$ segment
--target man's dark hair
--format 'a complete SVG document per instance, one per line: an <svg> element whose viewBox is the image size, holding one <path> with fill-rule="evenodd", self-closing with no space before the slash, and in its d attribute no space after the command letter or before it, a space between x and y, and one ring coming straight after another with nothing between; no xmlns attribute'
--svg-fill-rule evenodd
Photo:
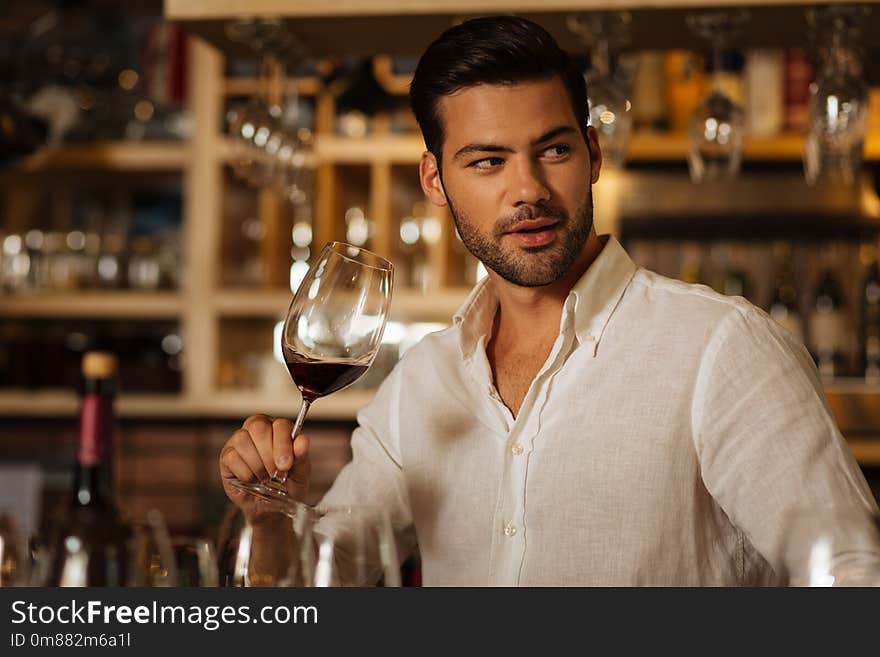
<svg viewBox="0 0 880 657"><path fill-rule="evenodd" d="M513 84L526 81L547 79L559 74L568 92L573 111L585 140L589 116L586 83L582 73L569 56L545 29L533 22L519 17L505 15L475 18L448 29L429 46L418 63L409 91L410 104L422 132L428 150L434 154L439 166L444 137L443 124L438 109L439 99L460 89L481 84Z"/></svg>

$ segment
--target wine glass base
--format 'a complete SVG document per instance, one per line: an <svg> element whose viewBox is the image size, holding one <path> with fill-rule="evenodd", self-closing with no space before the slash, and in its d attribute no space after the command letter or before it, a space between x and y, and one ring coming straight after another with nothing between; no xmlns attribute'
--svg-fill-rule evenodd
<svg viewBox="0 0 880 657"><path fill-rule="evenodd" d="M283 511L287 506L294 505L298 502L292 497L279 485L275 485L271 483L253 482L242 482L237 480L233 480L229 483L235 488L253 496L259 499L270 503L276 506L278 510Z"/></svg>

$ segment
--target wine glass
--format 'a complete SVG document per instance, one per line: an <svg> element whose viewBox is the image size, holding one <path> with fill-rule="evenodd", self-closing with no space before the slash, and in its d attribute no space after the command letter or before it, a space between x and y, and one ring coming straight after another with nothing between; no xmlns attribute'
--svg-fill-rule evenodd
<svg viewBox="0 0 880 657"><path fill-rule="evenodd" d="M845 586L880 586L880 517L864 508L844 508L798 509L791 511L785 523L785 528L780 557L780 562L789 586L806 587Z"/></svg>
<svg viewBox="0 0 880 657"><path fill-rule="evenodd" d="M219 571L219 585L227 587L273 586L277 587L308 586L314 579L316 553L312 533L314 518L313 507L291 500L258 506L256 511L247 515L232 505L218 537Z"/></svg>
<svg viewBox="0 0 880 657"><path fill-rule="evenodd" d="M401 587L399 560L391 524L387 511L378 507L369 505L347 506L319 505L314 510L314 544L317 556L313 580L314 587L380 585L388 587Z"/></svg>
<svg viewBox="0 0 880 657"><path fill-rule="evenodd" d="M311 404L317 399L342 389L356 381L371 365L380 347L391 299L393 280L393 266L389 261L364 249L342 242L330 242L321 251L298 288L288 310L281 334L281 351L291 377L302 395L302 402L292 433L292 440L299 433ZM285 501L289 497L285 488L286 474L275 472L267 483L231 480L232 485L264 500Z"/></svg>
<svg viewBox="0 0 880 657"><path fill-rule="evenodd" d="M809 125L805 140L803 159L805 179L811 186L823 179L833 183L856 184L861 167L868 109L868 86L862 74L862 62L858 52L860 37L860 24L870 9L852 6L809 9L807 15L812 31L812 36L817 42L820 64L816 83L811 86Z"/></svg>
<svg viewBox="0 0 880 657"><path fill-rule="evenodd" d="M695 110L690 122L688 162L691 179L695 183L734 177L740 169L745 129L745 114L743 108L728 95L723 88L721 71L723 50L733 36L749 18L746 10L735 11L708 11L688 15L687 20L689 27L712 44L714 67L711 91Z"/></svg>
<svg viewBox="0 0 880 657"><path fill-rule="evenodd" d="M632 124L632 114L627 93L628 84L618 75L612 73L611 47L624 45L629 39L630 12L593 12L589 14L572 14L567 19L567 26L590 50L590 67L584 74L587 84L590 125L598 130L604 164L618 167L623 165Z"/></svg>

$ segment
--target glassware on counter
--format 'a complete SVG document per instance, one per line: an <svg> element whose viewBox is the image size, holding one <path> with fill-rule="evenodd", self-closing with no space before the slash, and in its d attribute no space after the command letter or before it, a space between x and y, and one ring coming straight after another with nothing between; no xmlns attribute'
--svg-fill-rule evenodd
<svg viewBox="0 0 880 657"><path fill-rule="evenodd" d="M314 519L313 508L293 500L271 501L253 497L244 511L230 506L218 538L219 585L225 587L296 587L309 586L314 580L316 554L312 532Z"/></svg>

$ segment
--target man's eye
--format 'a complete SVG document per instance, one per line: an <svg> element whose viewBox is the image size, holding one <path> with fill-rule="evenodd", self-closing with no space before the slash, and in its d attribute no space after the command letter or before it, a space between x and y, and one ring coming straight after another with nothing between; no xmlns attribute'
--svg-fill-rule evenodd
<svg viewBox="0 0 880 657"><path fill-rule="evenodd" d="M480 170L488 170L494 167L499 165L503 162L502 158L494 157L489 157L491 158L486 158L472 162L469 166L470 167Z"/></svg>
<svg viewBox="0 0 880 657"><path fill-rule="evenodd" d="M563 157L569 153L571 149L567 144L556 144L545 149L543 152L553 158L559 158Z"/></svg>

